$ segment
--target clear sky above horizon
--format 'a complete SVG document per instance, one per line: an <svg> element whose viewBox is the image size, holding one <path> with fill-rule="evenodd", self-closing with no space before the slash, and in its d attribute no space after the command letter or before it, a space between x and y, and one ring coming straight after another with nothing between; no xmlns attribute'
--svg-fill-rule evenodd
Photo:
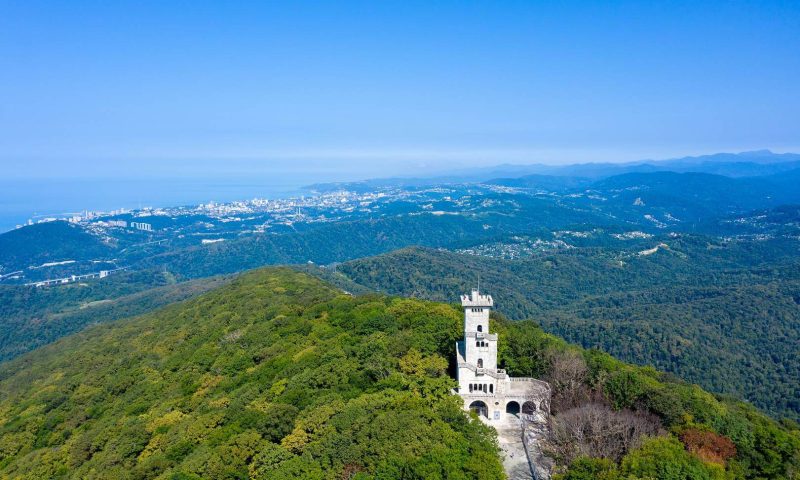
<svg viewBox="0 0 800 480"><path fill-rule="evenodd" d="M566 163L592 161L621 161L768 148L778 151L798 150L800 139L800 2L194 2L0 1L0 163L5 178L108 176L255 175L312 170L336 177L372 177L504 163Z"/></svg>

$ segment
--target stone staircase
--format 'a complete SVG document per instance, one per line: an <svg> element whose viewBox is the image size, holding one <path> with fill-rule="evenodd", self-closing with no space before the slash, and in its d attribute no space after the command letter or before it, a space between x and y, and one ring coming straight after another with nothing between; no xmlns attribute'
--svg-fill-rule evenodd
<svg viewBox="0 0 800 480"><path fill-rule="evenodd" d="M496 379L506 379L507 375L504 369L499 369L495 370L483 368L479 368L471 364L464 362L459 362L458 365L459 368L467 368L474 372L478 374L483 374L487 375Z"/></svg>

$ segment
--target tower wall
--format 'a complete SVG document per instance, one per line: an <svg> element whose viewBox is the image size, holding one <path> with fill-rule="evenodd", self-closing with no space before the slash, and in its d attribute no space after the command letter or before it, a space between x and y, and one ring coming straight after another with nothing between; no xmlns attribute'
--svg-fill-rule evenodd
<svg viewBox="0 0 800 480"><path fill-rule="evenodd" d="M465 333L478 332L480 326L483 333L489 333L489 319L490 307L485 306L483 307L464 307L465 313Z"/></svg>
<svg viewBox="0 0 800 480"><path fill-rule="evenodd" d="M481 295L476 288L470 295L461 296L461 301L464 312L465 349L464 353L465 361L479 368L492 369L497 369L497 336L489 334L489 319L493 301L492 297L488 295Z"/></svg>
<svg viewBox="0 0 800 480"><path fill-rule="evenodd" d="M465 338L465 361L480 368L493 369L497 369L497 334L492 335L486 334L482 335L478 334L474 335L467 334Z"/></svg>

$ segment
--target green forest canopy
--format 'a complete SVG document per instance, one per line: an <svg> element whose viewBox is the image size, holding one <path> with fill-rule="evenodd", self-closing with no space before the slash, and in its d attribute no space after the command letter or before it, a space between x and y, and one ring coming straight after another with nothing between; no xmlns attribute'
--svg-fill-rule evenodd
<svg viewBox="0 0 800 480"><path fill-rule="evenodd" d="M386 479L503 478L492 430L461 413L459 400L448 393L456 383L446 374L455 340L462 335L461 311L450 305L376 295L348 296L311 277L285 269L263 269L243 275L230 284L202 296L132 320L94 327L3 364L0 374L0 479L11 478L254 478ZM664 434L631 450L618 462L580 457L565 474L578 479L586 470L643 479L667 471L684 475L658 478L791 478L797 471L800 440L796 425L780 425L743 403L718 399L700 389L648 368L632 367L598 351L583 351L543 332L532 322L509 322L497 316L491 327L501 335L501 363L513 374L547 378L553 355L577 353L588 366L587 387L601 393L612 408L646 410L663 422ZM708 431L735 444L735 453L722 464L706 462L682 446L680 438L687 431Z"/></svg>
<svg viewBox="0 0 800 480"><path fill-rule="evenodd" d="M670 247L651 255L621 257L619 253L601 249L578 249L517 260L504 260L415 247L338 265L338 276L373 290L396 295L448 301L473 285L479 271L482 283L490 290L497 303L497 309L514 320L532 318L547 331L588 348L599 348L621 359L666 370L713 391L746 399L776 416L800 420L800 266L796 256L796 241L722 242L704 236L686 236L665 240Z"/></svg>

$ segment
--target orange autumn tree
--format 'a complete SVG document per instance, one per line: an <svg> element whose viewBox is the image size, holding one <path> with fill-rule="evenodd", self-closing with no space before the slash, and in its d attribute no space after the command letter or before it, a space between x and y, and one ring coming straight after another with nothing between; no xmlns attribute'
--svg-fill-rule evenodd
<svg viewBox="0 0 800 480"><path fill-rule="evenodd" d="M736 455L736 448L734 443L728 438L710 431L702 430L694 428L689 428L680 435L680 438L688 450L705 461L722 465L725 465L726 461Z"/></svg>

